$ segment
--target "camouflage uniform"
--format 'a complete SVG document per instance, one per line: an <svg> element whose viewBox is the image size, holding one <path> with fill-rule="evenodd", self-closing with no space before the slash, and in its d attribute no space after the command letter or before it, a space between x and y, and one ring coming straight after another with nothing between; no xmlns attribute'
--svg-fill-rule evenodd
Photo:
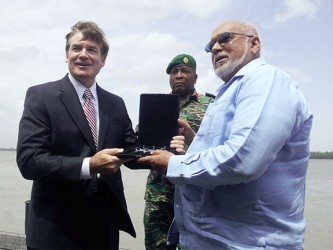
<svg viewBox="0 0 333 250"><path fill-rule="evenodd" d="M145 195L146 204L144 214L145 242L146 248L147 250L158 249L160 250L165 249L176 249L176 246L167 246L166 241L169 228L174 217L174 210L173 206L174 200L174 185L166 179L166 177L161 175L155 171L150 171L147 179L147 183ZM180 103L180 117L187 120L194 131L197 132L209 103L212 101L212 97L198 94L195 90L193 95L189 97L186 101Z"/></svg>

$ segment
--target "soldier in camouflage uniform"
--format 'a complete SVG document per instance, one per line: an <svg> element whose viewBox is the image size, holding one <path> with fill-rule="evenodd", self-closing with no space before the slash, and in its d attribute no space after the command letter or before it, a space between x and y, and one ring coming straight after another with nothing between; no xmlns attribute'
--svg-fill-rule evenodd
<svg viewBox="0 0 333 250"><path fill-rule="evenodd" d="M176 246L167 246L167 237L169 228L174 217L174 210L173 206L174 200L174 185L167 180L166 177L161 175L155 171L151 170L148 176L145 197L144 225L145 231L145 245L147 250L157 249L161 250L166 249L176 249ZM188 121L189 124L196 133L199 128L200 124L208 105L212 100L212 96L207 96L196 93L194 86L197 79L195 59L191 55L182 54L175 57L168 66L166 71L170 76L169 80L172 91L172 94L178 94L180 97L180 117Z"/></svg>

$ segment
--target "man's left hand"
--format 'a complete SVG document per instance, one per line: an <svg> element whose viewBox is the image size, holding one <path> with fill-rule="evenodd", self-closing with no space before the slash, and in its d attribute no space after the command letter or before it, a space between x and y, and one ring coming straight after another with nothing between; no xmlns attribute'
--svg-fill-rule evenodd
<svg viewBox="0 0 333 250"><path fill-rule="evenodd" d="M174 136L171 141L170 144L170 148L172 148L176 150L177 154L185 154L184 146L185 144L185 137L182 135L177 135L179 136Z"/></svg>

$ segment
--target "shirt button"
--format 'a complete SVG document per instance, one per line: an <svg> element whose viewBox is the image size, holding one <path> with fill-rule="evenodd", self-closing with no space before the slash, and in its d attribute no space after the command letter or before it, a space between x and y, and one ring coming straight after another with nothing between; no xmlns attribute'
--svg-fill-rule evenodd
<svg viewBox="0 0 333 250"><path fill-rule="evenodd" d="M254 210L259 210L260 208L261 207L257 204L254 205Z"/></svg>
<svg viewBox="0 0 333 250"><path fill-rule="evenodd" d="M264 247L260 247L259 250L264 250L265 248Z"/></svg>
<svg viewBox="0 0 333 250"><path fill-rule="evenodd" d="M178 205L177 203L176 208L179 208L179 204Z"/></svg>

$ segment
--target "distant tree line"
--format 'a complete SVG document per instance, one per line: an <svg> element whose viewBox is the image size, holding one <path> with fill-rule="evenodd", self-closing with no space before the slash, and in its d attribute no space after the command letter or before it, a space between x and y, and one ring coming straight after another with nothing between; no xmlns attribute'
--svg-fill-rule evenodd
<svg viewBox="0 0 333 250"><path fill-rule="evenodd" d="M333 151L329 151L331 152L311 152L310 155L310 159L333 159Z"/></svg>
<svg viewBox="0 0 333 250"><path fill-rule="evenodd" d="M14 148L0 148L0 151L16 151L16 149Z"/></svg>

